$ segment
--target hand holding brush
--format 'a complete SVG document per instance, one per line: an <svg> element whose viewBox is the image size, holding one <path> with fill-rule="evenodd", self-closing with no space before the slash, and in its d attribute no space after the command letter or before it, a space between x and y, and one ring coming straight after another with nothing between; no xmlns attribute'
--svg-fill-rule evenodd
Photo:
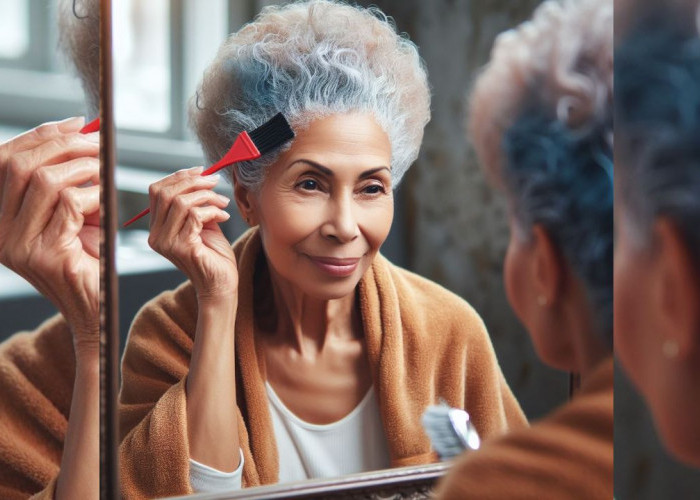
<svg viewBox="0 0 700 500"><path fill-rule="evenodd" d="M202 172L201 176L207 176L235 163L245 161L254 160L271 151L281 146L293 138L294 134L289 124L282 113L277 113L275 116L259 127L249 133L245 131L238 135L231 148L219 161ZM126 227L150 212L150 208L147 208L122 225Z"/></svg>

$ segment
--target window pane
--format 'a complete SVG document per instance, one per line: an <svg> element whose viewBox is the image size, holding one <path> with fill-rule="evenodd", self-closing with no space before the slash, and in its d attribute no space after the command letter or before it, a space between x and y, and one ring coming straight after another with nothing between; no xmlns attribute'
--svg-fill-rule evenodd
<svg viewBox="0 0 700 500"><path fill-rule="evenodd" d="M168 131L171 123L170 106L171 97L170 74L170 10L168 0L121 0L113 3L114 39L115 111L117 127L160 132Z"/></svg>
<svg viewBox="0 0 700 500"><path fill-rule="evenodd" d="M29 24L28 19L29 9L28 0L0 0L0 11L2 14L0 17L0 58L17 59L24 55L28 48L29 44Z"/></svg>

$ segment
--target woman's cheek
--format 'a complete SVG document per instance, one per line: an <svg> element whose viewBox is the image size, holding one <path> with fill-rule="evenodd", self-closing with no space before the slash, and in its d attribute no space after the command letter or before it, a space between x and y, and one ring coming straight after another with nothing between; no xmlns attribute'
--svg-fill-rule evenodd
<svg viewBox="0 0 700 500"><path fill-rule="evenodd" d="M393 197L388 196L385 200L380 200L376 205L368 207L361 211L362 215L360 224L372 250L377 251L388 237L393 221L394 210Z"/></svg>

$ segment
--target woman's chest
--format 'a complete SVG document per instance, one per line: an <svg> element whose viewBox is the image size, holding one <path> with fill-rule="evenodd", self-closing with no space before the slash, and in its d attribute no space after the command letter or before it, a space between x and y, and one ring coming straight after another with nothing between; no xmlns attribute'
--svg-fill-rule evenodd
<svg viewBox="0 0 700 500"><path fill-rule="evenodd" d="M351 344L305 355L287 346L266 345L264 349L267 380L286 407L301 420L315 424L326 424L338 421L351 412L364 398L372 384L371 373L363 342L359 339Z"/></svg>

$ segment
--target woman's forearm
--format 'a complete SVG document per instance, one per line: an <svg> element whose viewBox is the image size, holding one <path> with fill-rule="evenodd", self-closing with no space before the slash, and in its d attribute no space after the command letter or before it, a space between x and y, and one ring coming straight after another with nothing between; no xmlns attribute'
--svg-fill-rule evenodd
<svg viewBox="0 0 700 500"><path fill-rule="evenodd" d="M190 457L196 461L223 472L232 472L239 466L239 448L236 397L234 343L235 338L234 333L236 306L235 298L229 297L222 300L208 300L204 303L200 299L196 333L190 367L186 385L187 397L187 427L190 453Z"/></svg>
<svg viewBox="0 0 700 500"><path fill-rule="evenodd" d="M78 357L76 363L76 373L67 431L59 475L57 482L55 500L72 499L97 499L99 495L99 357L96 353L86 359Z"/></svg>

